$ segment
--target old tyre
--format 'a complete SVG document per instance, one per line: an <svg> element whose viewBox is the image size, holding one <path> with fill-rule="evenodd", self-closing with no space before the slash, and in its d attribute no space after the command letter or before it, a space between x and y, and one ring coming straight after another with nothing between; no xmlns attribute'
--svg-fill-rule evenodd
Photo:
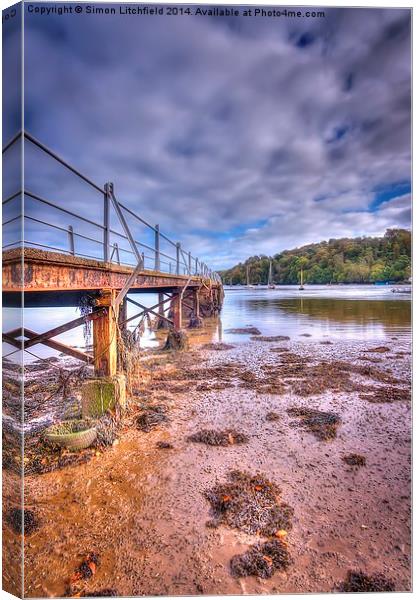
<svg viewBox="0 0 418 600"><path fill-rule="evenodd" d="M81 420L75 420L71 421L65 421L57 425L54 425L47 429L44 435L45 439L51 443L73 450L79 450L87 448L96 440L97 434L96 428L89 423Z"/></svg>

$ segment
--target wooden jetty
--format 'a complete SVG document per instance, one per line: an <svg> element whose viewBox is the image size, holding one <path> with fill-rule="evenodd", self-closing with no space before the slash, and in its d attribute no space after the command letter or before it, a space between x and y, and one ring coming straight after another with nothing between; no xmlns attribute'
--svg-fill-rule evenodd
<svg viewBox="0 0 418 600"><path fill-rule="evenodd" d="M22 132L7 144L3 153L18 143L28 143L68 170L100 195L100 215L90 213L88 218L74 212L68 204L59 203L26 189L15 193L3 200L3 205L16 206L12 217L3 223L3 228L12 225L19 231L22 223L35 222L44 226L45 231L60 231L63 239L61 247L57 247L56 236L42 236L34 240L18 239L3 246L3 306L11 307L79 306L85 297L92 300L91 311L69 322L41 333L20 327L3 333L3 341L17 349L25 351L39 343L94 365L96 376L107 377L115 375L118 369L117 328L124 330L130 321L149 315L156 317L169 328L179 331L190 320L191 324L198 322L200 318L218 313L222 307L223 289L220 277L202 261L183 249L179 242L174 242L161 232L159 225L153 226L117 200L112 182L99 186L29 134ZM93 355L66 345L53 338L89 321L93 324ZM135 238L130 224L135 221L152 233L153 246ZM158 293L158 302L149 308L131 297L138 293ZM21 214L21 197L27 197L39 207L38 214ZM83 246L85 239L100 245L100 257L88 256ZM135 316L127 317L127 302L139 309ZM119 230L112 229L110 215L117 216ZM73 225L78 222L89 225L89 234ZM172 249L170 253L161 249L162 240ZM71 218L71 225L63 227L63 218ZM121 259L122 252L128 258L124 264Z"/></svg>

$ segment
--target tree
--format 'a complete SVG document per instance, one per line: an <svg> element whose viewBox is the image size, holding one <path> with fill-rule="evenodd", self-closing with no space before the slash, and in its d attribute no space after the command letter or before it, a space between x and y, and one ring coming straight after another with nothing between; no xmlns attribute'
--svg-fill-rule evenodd
<svg viewBox="0 0 418 600"><path fill-rule="evenodd" d="M274 281L280 284L298 284L300 276L300 270L303 269L305 282L321 284L336 282L347 283L366 283L384 281L405 281L411 276L411 232L405 229L388 229L383 237L369 238L371 237L333 239L282 252L274 255L272 262ZM252 283L268 283L269 257L256 255L221 273L225 283L246 284L246 268L248 264Z"/></svg>

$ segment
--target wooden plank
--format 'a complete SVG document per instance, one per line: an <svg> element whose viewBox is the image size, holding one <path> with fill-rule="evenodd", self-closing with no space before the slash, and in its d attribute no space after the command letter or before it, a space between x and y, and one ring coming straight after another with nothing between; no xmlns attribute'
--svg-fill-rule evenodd
<svg viewBox="0 0 418 600"><path fill-rule="evenodd" d="M143 268L143 261L140 262L142 263L138 263L134 270L128 278L120 292L118 294L115 300L115 306L119 306L119 305L125 297L131 287L137 276Z"/></svg>
<svg viewBox="0 0 418 600"><path fill-rule="evenodd" d="M24 349L26 349L37 344L42 343L46 340L56 336L83 324L88 321L93 321L101 317L106 311L102 309L93 312L85 316L83 316L64 324L50 330L42 334L39 334L24 343Z"/></svg>
<svg viewBox="0 0 418 600"><path fill-rule="evenodd" d="M19 341L15 339L11 336L3 332L2 337L2 341L8 344L21 350L23 349L23 340ZM20 329L19 332L21 331Z"/></svg>
<svg viewBox="0 0 418 600"><path fill-rule="evenodd" d="M162 314L156 312L151 308L149 308L139 303L128 298L128 302L129 301L134 304L143 309L144 310L140 313L139 313L133 317L131 317L124 322L126 323L140 316L145 313L151 313L155 316L169 323L169 324L173 325L173 321L166 317ZM167 298L163 303L156 304L153 308L155 308L168 301L171 298Z"/></svg>
<svg viewBox="0 0 418 600"><path fill-rule="evenodd" d="M41 343L44 345L58 351L90 364L93 362L93 357L90 355L81 351L54 340L45 340ZM39 335L35 332L25 328L24 333L25 337L33 338Z"/></svg>

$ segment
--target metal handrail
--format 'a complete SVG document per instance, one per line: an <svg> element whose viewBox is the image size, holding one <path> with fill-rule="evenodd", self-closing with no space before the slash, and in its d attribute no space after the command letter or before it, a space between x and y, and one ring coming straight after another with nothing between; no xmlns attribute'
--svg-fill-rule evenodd
<svg viewBox="0 0 418 600"><path fill-rule="evenodd" d="M31 142L31 143L39 148L69 170L75 174L103 195L104 189L99 186L91 180L85 176L57 154L51 150L26 131L24 133L24 138Z"/></svg>
<svg viewBox="0 0 418 600"><path fill-rule="evenodd" d="M161 270L161 265L168 265L170 274L174 267L174 272L178 273L182 270L189 275L199 275L220 282L219 274L210 270L207 265L182 248L180 242L175 242L162 232L158 225L154 226L116 199L113 192L113 184L106 184L102 187L97 184L28 132L24 131L18 133L8 141L2 150L3 155L8 150L19 140L26 140L63 166L102 195L104 199L103 223L99 223L56 204L50 200L28 190L20 190L3 200L3 205L24 194L32 199L99 229L103 238L97 239L74 231L71 225L67 228L35 218L30 215L24 215L25 218L38 223L67 233L69 237L70 250L65 250L50 245L24 240L23 243L89 258L101 260L96 257L76 251L74 245L74 237L81 238L103 246L103 261L112 262L114 251L109 259L109 251L112 247L110 240L110 235L116 236L129 242L131 249L122 248L114 244L117 249L118 264L131 264L120 262L119 251L135 256L136 261L143 260L154 261L155 270ZM155 234L155 247L151 246L134 238L131 233L124 217L123 210ZM110 227L109 218L110 200L124 230L124 234ZM160 249L160 239L164 240L176 249L176 256L171 256ZM153 256L138 251L138 247L149 250ZM16 220L20 217L14 217L3 223L4 226ZM3 247L17 244L21 242L14 242Z"/></svg>

